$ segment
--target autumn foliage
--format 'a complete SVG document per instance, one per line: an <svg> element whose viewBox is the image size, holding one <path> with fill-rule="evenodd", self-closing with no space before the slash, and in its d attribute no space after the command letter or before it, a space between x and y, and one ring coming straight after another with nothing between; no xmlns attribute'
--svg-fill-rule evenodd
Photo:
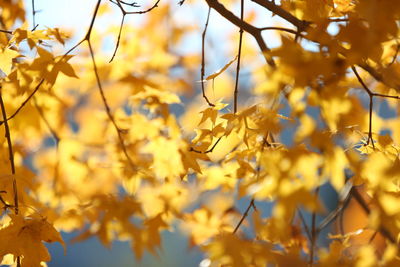
<svg viewBox="0 0 400 267"><path fill-rule="evenodd" d="M393 0L212 0L160 1L136 3L119 0L98 0L88 14L84 36L80 36L65 28L46 28L32 5L32 14L25 8L35 1L9 0L0 2L0 122L0 205L2 209L0 236L0 258L6 264L29 267L42 265L52 259L43 242L60 242L69 254L60 232L79 232L73 241L79 242L95 235L108 248L116 240L128 240L136 258L140 260L146 252L157 254L161 244L163 231L181 231L189 237L188 247L199 247L204 253L203 265L218 266L398 266L400 223L400 85L399 38L400 2ZM338 200L334 208L328 208L324 188L331 188ZM216 34L217 20L228 22L225 31ZM182 10L188 16L176 16Z"/></svg>

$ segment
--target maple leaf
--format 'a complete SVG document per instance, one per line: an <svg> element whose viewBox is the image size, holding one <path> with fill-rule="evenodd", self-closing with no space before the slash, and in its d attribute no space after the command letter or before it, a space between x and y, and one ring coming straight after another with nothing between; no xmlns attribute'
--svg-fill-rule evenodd
<svg viewBox="0 0 400 267"><path fill-rule="evenodd" d="M0 239L2 240L0 244L0 260L7 254L12 254L14 258L21 257L21 267L34 267L41 266L41 262L46 261L50 261L51 257L42 241L50 243L53 242L58 242L62 244L65 250L65 244L60 234L46 219L38 217L27 217L25 218L20 215L16 215L10 214L11 219L10 224L0 229Z"/></svg>
<svg viewBox="0 0 400 267"><path fill-rule="evenodd" d="M5 48L0 50L0 71L1 71L6 75L7 75L11 72L11 68L13 64L13 59L20 56L18 52L12 49L8 48ZM1 77L1 73L0 75Z"/></svg>
<svg viewBox="0 0 400 267"><path fill-rule="evenodd" d="M199 113L202 113L203 115L198 125L200 125L204 122L208 120L210 120L213 124L214 125L216 121L218 115L218 111L221 110L227 106L228 105L220 102L219 102L215 104L215 106L207 108Z"/></svg>

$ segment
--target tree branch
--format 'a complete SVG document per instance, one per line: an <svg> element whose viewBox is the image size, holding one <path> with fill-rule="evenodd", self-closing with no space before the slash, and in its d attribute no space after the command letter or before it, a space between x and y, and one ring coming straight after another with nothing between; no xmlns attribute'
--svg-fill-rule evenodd
<svg viewBox="0 0 400 267"><path fill-rule="evenodd" d="M201 86L203 98L204 98L209 106L215 106L214 104L210 102L206 94L205 93L204 79L205 73L205 40L208 27L209 19L210 17L211 7L209 7L206 22L203 31L202 36L202 40L201 59Z"/></svg>
<svg viewBox="0 0 400 267"><path fill-rule="evenodd" d="M262 6L270 11L274 14L275 14L284 19L292 24L297 27L298 31L301 32L305 30L311 23L311 22L299 19L285 10L281 7L276 5L274 1L262 0L251 0L254 2Z"/></svg>
<svg viewBox="0 0 400 267"><path fill-rule="evenodd" d="M244 29L240 28L239 33L238 56L237 54L237 57L238 59L237 64L235 81L234 98L234 111L235 115L237 112L238 106L238 102L239 82L240 67L241 59L242 44L243 34L243 30ZM240 17L241 21L244 21L244 0L241 0L241 6Z"/></svg>
<svg viewBox="0 0 400 267"><path fill-rule="evenodd" d="M12 177L13 186L14 200L14 204L15 214L19 214L19 208L18 193L16 180L15 175L16 174L15 167L13 151L13 147L12 144L10 131L7 119L7 116L4 103L2 96L2 91L1 93L2 88L0 88L0 104L2 115L4 121L5 133L5 137L7 141L9 155L9 159Z"/></svg>
<svg viewBox="0 0 400 267"><path fill-rule="evenodd" d="M371 211L364 199L355 187L354 186L351 190L351 194L354 199L359 203L361 207L364 211L366 213L369 215L371 212ZM395 238L392 235L389 230L384 227L385 226L380 226L378 230L380 233L392 243L397 245L399 247L398 243L397 243Z"/></svg>
<svg viewBox="0 0 400 267"><path fill-rule="evenodd" d="M206 0L207 4L225 18L233 24L242 29L254 37L258 45L261 50L268 65L269 65L275 69L276 65L272 57L266 53L270 51L270 50L267 46L262 37L262 30L242 20L235 15L216 0Z"/></svg>

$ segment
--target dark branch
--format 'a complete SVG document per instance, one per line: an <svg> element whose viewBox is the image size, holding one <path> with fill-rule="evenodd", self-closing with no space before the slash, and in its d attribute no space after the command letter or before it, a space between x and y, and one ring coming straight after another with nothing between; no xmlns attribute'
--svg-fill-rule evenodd
<svg viewBox="0 0 400 267"><path fill-rule="evenodd" d="M38 25L36 24L35 19L37 11L35 9L35 0L33 0L31 1L32 9L32 15L33 27L32 31L36 29Z"/></svg>
<svg viewBox="0 0 400 267"><path fill-rule="evenodd" d="M205 42L206 34L208 27L209 20L211 11L211 7L209 7L206 21L202 35L202 40L201 59L201 83L202 95L203 97L206 101L209 106L215 106L214 104L210 102L206 94L205 93L204 79L205 73Z"/></svg>
<svg viewBox="0 0 400 267"><path fill-rule="evenodd" d="M22 103L14 113L6 119L2 121L0 121L0 125L2 125L6 121L10 120L16 116L29 101L39 89L43 82L44 82L44 78L42 78L42 79L32 92Z"/></svg>
<svg viewBox="0 0 400 267"><path fill-rule="evenodd" d="M9 34L13 34L13 32L12 31L4 30L0 29L0 32Z"/></svg>
<svg viewBox="0 0 400 267"><path fill-rule="evenodd" d="M274 14L284 19L292 24L297 27L300 32L304 31L311 23L311 22L303 20L301 20L297 18L285 10L281 7L276 5L274 1L262 0L251 0L254 2L262 6L270 11Z"/></svg>
<svg viewBox="0 0 400 267"><path fill-rule="evenodd" d="M218 139L213 146L209 149L203 152L204 151L197 150L191 147L189 150L190 151L203 154L212 153L215 148L218 144L222 138L223 137L219 137Z"/></svg>
<svg viewBox="0 0 400 267"><path fill-rule="evenodd" d="M291 29L280 27L264 27L259 29L262 31L267 30L275 30L282 31L290 33L297 35L299 34L298 31ZM304 38L306 37L302 35L301 35L300 36Z"/></svg>
<svg viewBox="0 0 400 267"><path fill-rule="evenodd" d="M237 58L238 58L237 64L235 81L234 98L234 111L235 115L237 113L238 105L239 78L240 70L241 55L242 45L243 34L243 30L244 29L240 28L239 33L239 37L238 54ZM240 18L243 23L244 20L244 0L241 0L241 7Z"/></svg>
<svg viewBox="0 0 400 267"><path fill-rule="evenodd" d="M369 215L371 212L371 211L364 199L355 187L354 186L351 190L351 194L354 199L358 202L365 213ZM399 247L398 243L397 243L395 238L392 235L389 230L387 230L384 226L380 226L378 230L382 235L392 243L397 245Z"/></svg>
<svg viewBox="0 0 400 267"><path fill-rule="evenodd" d="M154 5L146 10L140 11L125 12L127 13L125 14L143 14L147 13L151 11L155 8L159 6L158 5L160 1L161 0L157 0Z"/></svg>
<svg viewBox="0 0 400 267"><path fill-rule="evenodd" d="M91 41L89 40L88 39L88 44L93 66L94 71L98 87L100 95L106 111L106 113L109 119L113 125L117 132L119 142L121 146L123 152L128 162L132 169L132 170L136 170L136 168L133 163L133 162L128 153L122 135L122 133L117 124L111 112L111 110L104 93L104 91L100 80L93 50L91 45Z"/></svg>
<svg viewBox="0 0 400 267"><path fill-rule="evenodd" d="M368 139L366 144L364 145L368 145L370 141L371 143L374 149L375 148L374 143L372 136L372 125L373 107L373 101L374 93L369 89L360 76L354 66L351 66L352 70L355 75L365 91L368 93L369 97L369 124Z"/></svg>
<svg viewBox="0 0 400 267"><path fill-rule="evenodd" d="M271 67L275 67L276 65L272 57L267 54L270 50L267 46L262 37L262 31L258 28L242 20L236 16L230 11L228 10L221 4L216 0L206 0L207 4L225 18L233 24L242 29L251 35L255 38L258 45L263 54L266 61Z"/></svg>
<svg viewBox="0 0 400 267"><path fill-rule="evenodd" d="M113 53L112 57L109 62L112 62L116 54L120 43L120 39L124 22L125 16L129 14L143 14L147 13L151 11L155 8L158 7L160 0L157 0L154 5L146 10L140 11L134 11L130 12L126 11L122 5L122 4L127 5L138 7L139 6L135 6L136 3L135 2L131 3L123 2L125 1L116 0L116 2L115 2L111 0L110 1L118 6L122 14L122 17L121 21L118 35L117 40L116 46Z"/></svg>
<svg viewBox="0 0 400 267"><path fill-rule="evenodd" d="M112 62L116 54L120 43L120 39L121 35L124 22L125 17L125 13L124 15L123 13L121 21L118 35L116 45L112 56L109 62L110 63Z"/></svg>
<svg viewBox="0 0 400 267"><path fill-rule="evenodd" d="M231 233L235 234L238 230L248 215L249 211L250 211L251 207L255 207L254 202L254 197L250 202L248 206L245 211L240 220L236 226L233 232Z"/></svg>
<svg viewBox="0 0 400 267"><path fill-rule="evenodd" d="M50 124L45 115L41 107L38 105L35 97L33 97L33 102L36 108L37 109L40 116L45 124L49 130L52 136L56 143L56 145L57 147L60 141L60 138L56 131L55 130Z"/></svg>
<svg viewBox="0 0 400 267"><path fill-rule="evenodd" d="M0 88L0 104L2 115L4 121L5 133L5 137L7 141L9 157L10 166L11 170L13 185L14 200L14 204L15 214L19 214L19 208L18 193L17 184L15 176L16 171L15 170L15 165L14 161L13 148L12 144L10 131L7 119L7 116L4 103L2 96L2 91L1 93L2 88Z"/></svg>
<svg viewBox="0 0 400 267"><path fill-rule="evenodd" d="M112 3L118 5L119 3L127 6L134 7L140 7L140 5L139 5L135 2L130 3L120 0L116 2L112 0L109 1Z"/></svg>

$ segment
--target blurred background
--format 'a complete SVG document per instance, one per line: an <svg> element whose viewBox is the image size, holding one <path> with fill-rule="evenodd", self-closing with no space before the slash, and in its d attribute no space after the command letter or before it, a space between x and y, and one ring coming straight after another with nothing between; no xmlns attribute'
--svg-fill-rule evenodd
<svg viewBox="0 0 400 267"><path fill-rule="evenodd" d="M189 240L180 230L177 224L174 230L164 233L161 248L156 255L146 253L141 261L136 261L128 242L113 242L112 248L106 248L94 237L86 241L77 243L68 242L79 233L63 233L63 237L67 244L67 252L65 256L61 244L48 244L49 251L52 256L52 261L47 264L55 267L74 266L95 266L99 267L106 266L141 266L145 267L158 266L196 266L207 267L206 261L201 264L204 257L200 251L195 248L189 248ZM73 35L72 40L66 44L65 50L69 49L74 44L82 39L89 25L97 0L35 0L36 20L39 29L47 27L56 27L69 30ZM209 45L212 49L207 50L207 57L212 60L207 61L207 73L212 73L223 66L232 59L226 51L233 48L228 49L221 44L228 43L229 35L238 31L217 14L212 12L212 24L209 28L208 33ZM179 6L177 1L171 1L175 17L193 24L198 29L178 49L201 53L201 35L207 15L207 8L204 1L198 1L189 7L185 5ZM320 189L327 211L335 209L337 203L337 196L334 190L329 186L325 186ZM115 8L115 16L104 16L96 21L95 29L107 28L110 24L118 25L121 17L119 10ZM244 89L239 102L246 103L249 99L245 89L249 89L251 85L246 79L246 71L244 67L241 80ZM277 47L280 43L279 36L273 32L266 32L264 36L270 47ZM267 21L269 26L277 23L282 25L286 23L268 15L262 18L258 17L255 22L264 25ZM281 142L289 146L294 132L290 127L284 130ZM270 214L272 203L257 203L257 208L265 215ZM239 212L243 213L251 199L244 198L235 203ZM115 37L107 40L104 50L112 54L117 34L116 30ZM126 24L135 23L141 20L144 15L132 15L126 18ZM31 11L32 7L32 1L26 0L27 13L32 25ZM280 111L281 115L289 115L290 111L285 108L284 101ZM350 205L349 214L355 213L359 210L357 205ZM172 111L179 115L184 107L178 106ZM384 105L381 109L377 104L381 116L388 110ZM152 4L144 1L137 4L144 6L139 11ZM328 244L328 240L321 239L318 245L323 246ZM306 221L310 221L310 214L304 212ZM192 82L197 84L200 79L200 64L198 78ZM359 215L359 224L363 224L363 216ZM332 231L332 227L327 227L324 231ZM313 114L314 110L310 109L308 113ZM310 49L313 49L312 44L308 44ZM322 216L317 219L322 221ZM333 27L332 32L336 31ZM345 215L344 220L348 219Z"/></svg>

